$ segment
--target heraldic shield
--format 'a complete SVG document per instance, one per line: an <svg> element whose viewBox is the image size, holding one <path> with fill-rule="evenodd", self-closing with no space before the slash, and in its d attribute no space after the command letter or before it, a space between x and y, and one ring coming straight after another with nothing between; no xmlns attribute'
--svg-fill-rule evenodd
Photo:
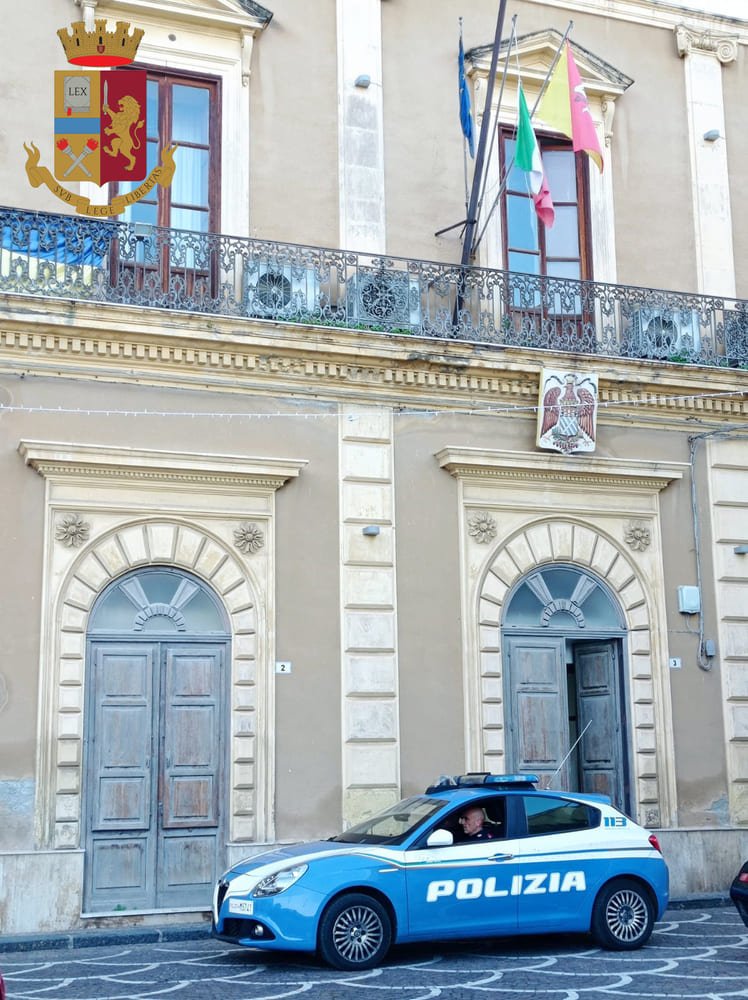
<svg viewBox="0 0 748 1000"><path fill-rule="evenodd" d="M147 174L146 134L147 130L147 74L145 70L98 71L90 69L80 71L72 69L55 72L54 116L55 147L54 158L54 176L61 181L91 181L101 186L113 181L141 181Z"/></svg>

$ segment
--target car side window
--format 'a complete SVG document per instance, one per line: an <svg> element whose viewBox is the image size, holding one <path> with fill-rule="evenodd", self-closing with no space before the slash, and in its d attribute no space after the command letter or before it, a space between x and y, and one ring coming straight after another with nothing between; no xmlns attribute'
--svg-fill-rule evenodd
<svg viewBox="0 0 748 1000"><path fill-rule="evenodd" d="M436 830L448 831L452 836L453 844L461 844L484 840L498 840L506 837L506 798L502 795L494 795L489 798L472 800L455 809L428 830L413 845L413 849L422 849L430 835ZM464 824L463 819L469 811L480 812L481 823L477 832L474 823ZM436 846L450 846L448 845L432 845ZM470 830L475 831L471 836Z"/></svg>
<svg viewBox="0 0 748 1000"><path fill-rule="evenodd" d="M522 796L526 816L527 832L529 836L535 835L577 831L600 826L600 812L593 807L580 803L555 797L539 795Z"/></svg>
<svg viewBox="0 0 748 1000"><path fill-rule="evenodd" d="M493 796L484 800L475 800L463 805L461 809L453 813L449 818L448 828L453 831L455 843L461 843L484 839L491 840L506 838L506 801L504 796ZM472 815L474 821L462 822L467 813ZM479 813L480 823L476 825L474 817Z"/></svg>

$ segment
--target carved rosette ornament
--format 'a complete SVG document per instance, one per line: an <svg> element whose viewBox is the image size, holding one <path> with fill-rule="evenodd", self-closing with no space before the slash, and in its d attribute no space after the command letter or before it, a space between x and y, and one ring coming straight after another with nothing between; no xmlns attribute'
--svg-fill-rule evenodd
<svg viewBox="0 0 748 1000"><path fill-rule="evenodd" d="M468 518L468 534L481 544L486 544L496 537L497 531L496 523L493 517L487 512L481 512Z"/></svg>
<svg viewBox="0 0 748 1000"><path fill-rule="evenodd" d="M625 541L630 547L636 551L643 551L648 548L651 542L651 532L642 522L633 522L626 528L624 537Z"/></svg>
<svg viewBox="0 0 748 1000"><path fill-rule="evenodd" d="M255 554L264 544L264 534L256 524L247 522L243 522L240 527L234 530L235 546L246 554Z"/></svg>
<svg viewBox="0 0 748 1000"><path fill-rule="evenodd" d="M64 516L57 521L55 538L69 547L79 547L88 540L90 530L90 526L88 522L84 521L81 515L77 513L71 513Z"/></svg>

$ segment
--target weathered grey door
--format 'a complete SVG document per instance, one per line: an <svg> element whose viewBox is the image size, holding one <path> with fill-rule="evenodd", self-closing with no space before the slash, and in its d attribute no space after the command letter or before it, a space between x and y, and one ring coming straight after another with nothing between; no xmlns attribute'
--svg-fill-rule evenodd
<svg viewBox="0 0 748 1000"><path fill-rule="evenodd" d="M617 807L627 811L630 797L626 716L626 687L621 658L627 625L621 608L603 582L579 566L551 564L533 570L516 586L505 606L502 623L505 711L508 769L538 774L544 786L561 790L599 792L609 795Z"/></svg>
<svg viewBox="0 0 748 1000"><path fill-rule="evenodd" d="M615 804L623 805L623 762L625 758L622 742L622 709L619 691L618 644L610 641L575 643L573 649L577 696L578 731L583 734L579 747L579 763L581 790L609 795Z"/></svg>
<svg viewBox="0 0 748 1000"><path fill-rule="evenodd" d="M564 636L547 637L507 637L506 644L509 700L508 725L510 737L511 769L538 775L543 786L561 790L596 792L609 795L618 808L626 809L624 722L619 680L619 645L616 641L582 642L573 644L573 662L567 669Z"/></svg>
<svg viewBox="0 0 748 1000"><path fill-rule="evenodd" d="M509 724L512 753L512 770L537 774L543 784L560 769L554 788L569 788L568 764L561 765L568 748L568 713L564 650L565 644L563 637L519 637L506 639L506 654L510 685L510 701Z"/></svg>
<svg viewBox="0 0 748 1000"><path fill-rule="evenodd" d="M179 907L208 907L220 859L223 773L222 709L227 642L93 641L90 647L87 717L86 851L84 909L88 913Z"/></svg>

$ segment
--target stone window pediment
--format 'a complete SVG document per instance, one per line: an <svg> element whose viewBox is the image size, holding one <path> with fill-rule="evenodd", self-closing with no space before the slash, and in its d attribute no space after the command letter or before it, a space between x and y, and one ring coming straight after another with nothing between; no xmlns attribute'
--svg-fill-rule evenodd
<svg viewBox="0 0 748 1000"><path fill-rule="evenodd" d="M535 81L539 87L547 75L563 37L562 33L553 28L517 37L513 43L514 53L506 69L507 79L516 81L518 74L518 66L525 86L529 91L531 81ZM569 39L570 47L589 99L594 95L620 95L634 82L632 78L601 58ZM472 64L472 74L478 77L487 75L490 65L492 45L474 47L466 55L466 60ZM508 41L503 41L500 49L499 64L502 70L506 57Z"/></svg>
<svg viewBox="0 0 748 1000"><path fill-rule="evenodd" d="M497 75L502 74L506 64L506 80L502 91L500 119L514 121L516 116L518 86L520 76L528 102L532 108L545 81L563 38L562 32L550 28L514 38L512 58L506 60L508 40L501 45ZM568 39L572 54L583 82L593 120L603 131L607 145L612 135L615 102L635 80L589 50ZM472 77L476 93L477 109L481 113L485 91L485 82L490 70L492 44L472 48L466 55L468 75ZM536 116L537 127L543 128L543 121ZM494 100L498 99L499 89L497 85Z"/></svg>
<svg viewBox="0 0 748 1000"><path fill-rule="evenodd" d="M197 22L210 24L214 27L239 28L256 34L263 30L273 17L273 12L253 0L204 0L200 2L165 3L161 0L115 0L107 6L107 19L132 18L134 22L144 18L157 20L173 26ZM97 0L79 0L84 17L102 17Z"/></svg>

